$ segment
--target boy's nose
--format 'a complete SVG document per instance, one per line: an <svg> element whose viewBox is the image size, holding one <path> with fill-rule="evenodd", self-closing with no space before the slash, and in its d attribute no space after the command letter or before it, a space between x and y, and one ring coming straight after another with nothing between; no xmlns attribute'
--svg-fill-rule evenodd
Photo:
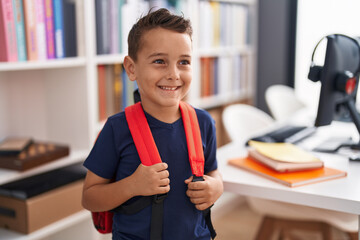
<svg viewBox="0 0 360 240"><path fill-rule="evenodd" d="M170 80L176 80L180 78L179 68L178 70L177 66L169 66L168 72L168 76L167 79Z"/></svg>

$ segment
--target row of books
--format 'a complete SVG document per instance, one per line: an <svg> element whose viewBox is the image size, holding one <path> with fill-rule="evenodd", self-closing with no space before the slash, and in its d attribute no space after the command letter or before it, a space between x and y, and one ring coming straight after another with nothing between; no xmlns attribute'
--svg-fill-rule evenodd
<svg viewBox="0 0 360 240"><path fill-rule="evenodd" d="M200 97L204 97L227 94L232 92L236 92L246 88L247 84L248 74L246 65L248 60L247 57L238 55L237 56L215 57L204 57L200 58Z"/></svg>
<svg viewBox="0 0 360 240"><path fill-rule="evenodd" d="M200 1L199 10L199 47L206 49L219 46L240 46L245 45L248 41L249 34L248 33L249 25L248 7L244 5L226 2L212 1Z"/></svg>
<svg viewBox="0 0 360 240"><path fill-rule="evenodd" d="M176 0L126 0L95 0L96 30L97 55L108 54L114 54L127 52L127 37L130 30L134 23L142 16L147 14L150 9L155 10L159 8L166 8L175 13L179 13L184 12L186 1Z"/></svg>
<svg viewBox="0 0 360 240"><path fill-rule="evenodd" d="M341 170L328 167L325 166L323 161L311 153L291 143L273 143L265 142L249 141L248 156L241 158L230 159L229 164L243 169L267 178L290 187L295 187L338 178L346 177L347 173Z"/></svg>
<svg viewBox="0 0 360 240"><path fill-rule="evenodd" d="M104 121L110 116L121 111L126 107L134 103L133 93L137 87L136 82L128 79L126 72L123 68L122 64L116 64L112 65L97 65L98 79L98 101L99 121Z"/></svg>
<svg viewBox="0 0 360 240"><path fill-rule="evenodd" d="M60 58L77 56L76 16L76 8L74 0L0 0L0 62L29 61Z"/></svg>

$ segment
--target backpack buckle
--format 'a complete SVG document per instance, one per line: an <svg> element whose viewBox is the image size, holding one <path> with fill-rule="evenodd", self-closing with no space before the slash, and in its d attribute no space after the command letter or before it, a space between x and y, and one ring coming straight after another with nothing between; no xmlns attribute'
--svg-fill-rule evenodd
<svg viewBox="0 0 360 240"><path fill-rule="evenodd" d="M193 175L193 179L192 182L204 181L204 180L203 176L199 176Z"/></svg>
<svg viewBox="0 0 360 240"><path fill-rule="evenodd" d="M163 193L165 194L158 194L154 195L153 201L156 203L160 203L164 201L164 200L168 195L168 193Z"/></svg>

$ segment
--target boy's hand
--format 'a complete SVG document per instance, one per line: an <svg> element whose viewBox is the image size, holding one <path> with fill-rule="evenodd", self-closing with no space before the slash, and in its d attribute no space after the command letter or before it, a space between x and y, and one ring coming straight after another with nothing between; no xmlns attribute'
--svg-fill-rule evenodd
<svg viewBox="0 0 360 240"><path fill-rule="evenodd" d="M213 205L215 202L221 195L223 191L223 184L220 175L216 172L215 176L208 175L204 175L204 181L191 182L193 178L192 176L184 181L188 185L188 189L186 193L192 203L194 203L196 208L199 210L204 210Z"/></svg>
<svg viewBox="0 0 360 240"><path fill-rule="evenodd" d="M134 196L148 196L158 194L163 194L169 192L170 188L169 172L167 171L168 165L165 163L159 163L151 166L147 166L140 164L136 170L131 176L132 180L132 185Z"/></svg>

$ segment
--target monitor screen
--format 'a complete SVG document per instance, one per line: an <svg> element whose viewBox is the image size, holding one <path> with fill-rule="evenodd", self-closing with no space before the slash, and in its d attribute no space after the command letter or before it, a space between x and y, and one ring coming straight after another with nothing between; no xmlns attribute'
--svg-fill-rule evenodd
<svg viewBox="0 0 360 240"><path fill-rule="evenodd" d="M339 75L348 71L349 73L357 74L359 69L360 61L360 56L359 47L355 40L346 36L337 34L327 36L327 45L324 65L320 75L321 87L317 116L315 122L315 126L320 126L329 125L332 121L336 112L342 104L346 103L351 97L354 102L356 94L356 89L358 82L358 76L356 76L356 86L354 91L349 94L339 88Z"/></svg>

